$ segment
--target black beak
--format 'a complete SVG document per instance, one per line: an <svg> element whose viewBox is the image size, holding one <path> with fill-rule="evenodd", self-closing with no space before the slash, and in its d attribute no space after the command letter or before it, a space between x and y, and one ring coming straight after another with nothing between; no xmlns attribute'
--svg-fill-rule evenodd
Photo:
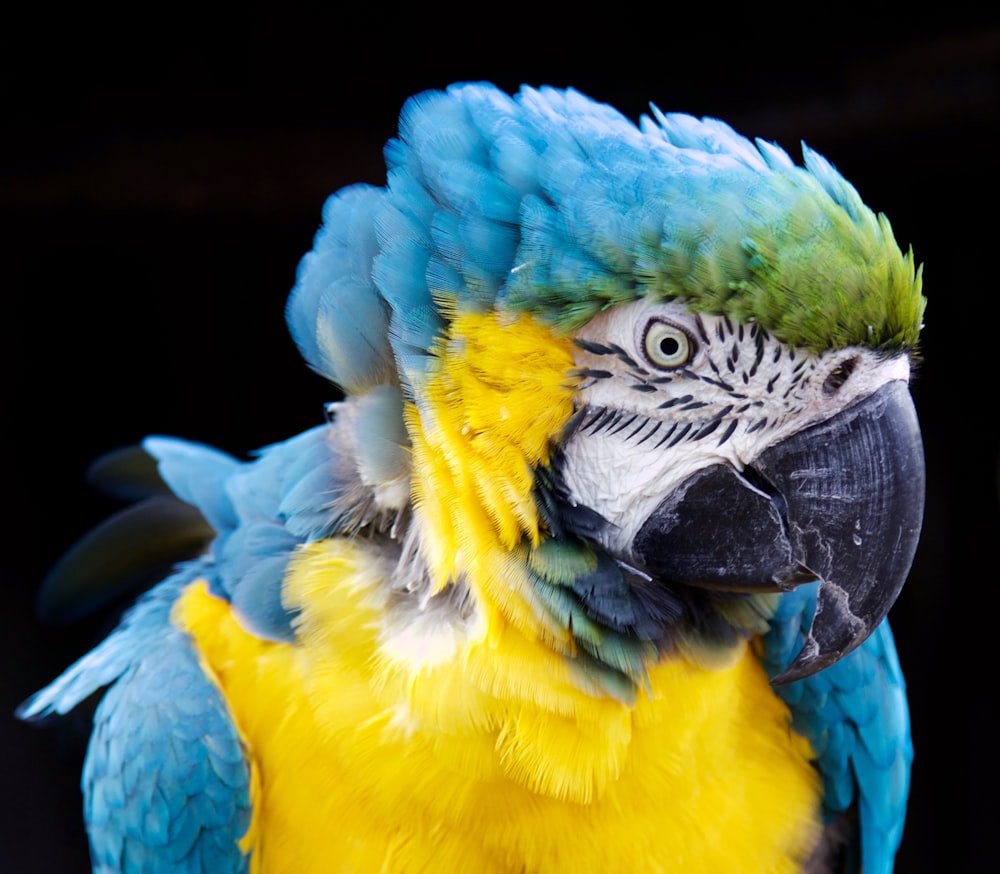
<svg viewBox="0 0 1000 874"><path fill-rule="evenodd" d="M904 584L916 549L923 516L925 478L923 452L915 409L905 382L895 380L836 415L769 448L741 473L724 464L697 472L663 501L641 528L633 544L634 557L652 576L665 582L750 592L786 590L806 581L820 580L816 612L804 646L790 665L772 681L778 684L800 679L829 666L861 644L885 617Z"/></svg>

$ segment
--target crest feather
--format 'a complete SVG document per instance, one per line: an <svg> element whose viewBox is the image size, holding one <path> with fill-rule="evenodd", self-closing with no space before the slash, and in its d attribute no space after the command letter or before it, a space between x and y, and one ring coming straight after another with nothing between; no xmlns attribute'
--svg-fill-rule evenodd
<svg viewBox="0 0 1000 874"><path fill-rule="evenodd" d="M694 310L758 322L778 339L816 351L856 344L892 351L909 349L917 343L924 303L913 255L900 252L887 221L867 208L854 188L822 156L803 146L804 166L797 166L779 146L742 137L721 121L660 112L655 106L637 125L613 109L575 91L525 87L512 97L487 84L462 84L412 97L402 110L398 137L386 144L387 184L349 188L329 200L313 251L303 260L287 313L291 330L310 365L352 393L398 380L407 396L418 395L432 347L454 313L499 308L530 313L564 332L573 332L605 307L647 295L686 300Z"/></svg>

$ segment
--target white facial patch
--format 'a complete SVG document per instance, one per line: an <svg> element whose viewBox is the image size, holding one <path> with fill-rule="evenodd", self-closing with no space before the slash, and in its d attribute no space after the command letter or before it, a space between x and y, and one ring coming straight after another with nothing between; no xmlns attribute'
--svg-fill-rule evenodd
<svg viewBox="0 0 1000 874"><path fill-rule="evenodd" d="M910 364L905 353L889 358L862 347L851 347L817 355L782 344L757 325L739 325L724 317L692 314L682 303L639 301L613 308L591 320L578 334L577 363L585 379L579 395L583 408L581 422L566 443L562 473L571 500L594 510L610 523L598 539L614 554L626 559L635 534L665 495L694 473L712 464L728 463L740 471L771 445L827 418L893 380L909 380Z"/></svg>

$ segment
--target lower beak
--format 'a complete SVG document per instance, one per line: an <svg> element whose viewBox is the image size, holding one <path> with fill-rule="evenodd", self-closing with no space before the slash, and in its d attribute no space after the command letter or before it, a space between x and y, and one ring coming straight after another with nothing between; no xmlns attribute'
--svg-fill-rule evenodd
<svg viewBox="0 0 1000 874"><path fill-rule="evenodd" d="M716 465L697 472L665 498L641 528L633 543L633 554L644 570L663 582L750 592L787 590L806 581L820 580L816 612L804 646L790 665L772 681L777 684L802 678L829 666L861 644L885 617L900 591L911 566L922 524L925 480L923 452L915 409L905 382L895 380L834 416L769 448L741 472L728 465Z"/></svg>

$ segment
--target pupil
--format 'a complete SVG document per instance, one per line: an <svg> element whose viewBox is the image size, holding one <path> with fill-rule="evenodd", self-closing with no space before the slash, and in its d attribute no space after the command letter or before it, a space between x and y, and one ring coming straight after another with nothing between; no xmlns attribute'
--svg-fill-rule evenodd
<svg viewBox="0 0 1000 874"><path fill-rule="evenodd" d="M668 337L662 339L660 342L660 349L664 356L669 358L675 356L679 350L679 342L674 338Z"/></svg>

